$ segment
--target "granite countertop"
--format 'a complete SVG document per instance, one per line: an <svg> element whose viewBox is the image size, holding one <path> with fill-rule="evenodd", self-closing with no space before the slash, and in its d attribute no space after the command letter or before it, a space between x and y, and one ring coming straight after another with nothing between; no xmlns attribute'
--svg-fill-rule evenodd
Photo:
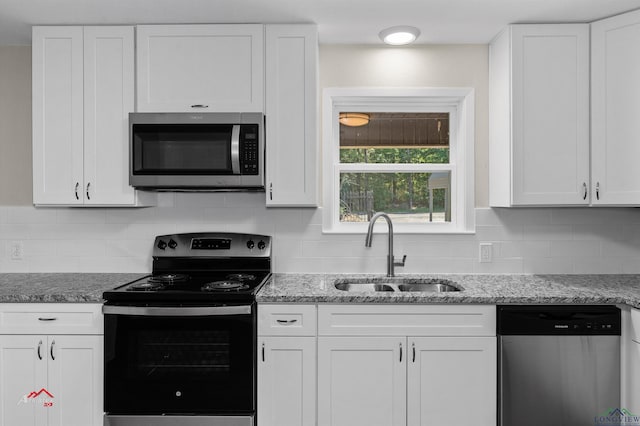
<svg viewBox="0 0 640 426"><path fill-rule="evenodd" d="M115 273L2 273L0 277L0 303L28 302L33 303L55 302L66 303L70 302L103 303L102 294L105 291L139 278L146 274L140 273L135 274Z"/></svg>
<svg viewBox="0 0 640 426"><path fill-rule="evenodd" d="M454 303L477 304L514 304L519 303L540 304L624 304L640 309L640 275L456 275L402 275L395 278L435 278L449 280L464 290L459 292L430 293L410 292L348 292L335 289L333 283L337 280L370 278L382 282L394 280L380 275L330 274L280 274L276 273L259 293L257 298L258 302L269 303Z"/></svg>

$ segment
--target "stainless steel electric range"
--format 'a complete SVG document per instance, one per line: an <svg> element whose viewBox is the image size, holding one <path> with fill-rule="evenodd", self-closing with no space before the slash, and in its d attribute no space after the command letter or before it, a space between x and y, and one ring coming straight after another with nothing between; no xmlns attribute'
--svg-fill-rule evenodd
<svg viewBox="0 0 640 426"><path fill-rule="evenodd" d="M105 426L251 426L255 424L256 395L256 294L269 277L271 268L271 240L270 236L228 233L193 233L160 236L155 239L152 274L104 293L105 351L105 386L104 391Z"/></svg>

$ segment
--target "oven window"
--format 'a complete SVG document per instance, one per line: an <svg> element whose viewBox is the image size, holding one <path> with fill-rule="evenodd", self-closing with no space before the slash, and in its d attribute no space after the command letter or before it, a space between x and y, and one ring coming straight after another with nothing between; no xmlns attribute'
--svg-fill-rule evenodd
<svg viewBox="0 0 640 426"><path fill-rule="evenodd" d="M231 169L231 141L232 125L161 125L139 124L133 126L133 161L135 174L184 174L188 175L203 174L227 174Z"/></svg>
<svg viewBox="0 0 640 426"><path fill-rule="evenodd" d="M131 365L130 375L144 378L157 379L180 376L199 381L206 380L207 376L212 374L229 376L231 369L231 338L229 330L173 330L169 331L153 330L140 330L131 335L131 346L137 348L137 358L139 362Z"/></svg>
<svg viewBox="0 0 640 426"><path fill-rule="evenodd" d="M255 408L255 374L256 352L255 319L253 315L231 315L186 317L138 316L106 314L105 321L105 411L114 414L155 414L252 412Z"/></svg>

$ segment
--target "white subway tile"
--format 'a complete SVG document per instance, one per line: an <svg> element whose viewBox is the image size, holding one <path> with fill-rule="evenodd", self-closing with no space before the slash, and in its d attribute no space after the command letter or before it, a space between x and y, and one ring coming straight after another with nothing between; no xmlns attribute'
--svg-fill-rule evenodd
<svg viewBox="0 0 640 426"><path fill-rule="evenodd" d="M480 263L477 260L474 264L473 273L490 274L519 273L523 273L524 267L522 258L510 258L508 259L495 259L489 263Z"/></svg>
<svg viewBox="0 0 640 426"><path fill-rule="evenodd" d="M154 223L158 221L156 213L160 211L171 210L171 208L158 209L158 208L148 207L150 208L114 208L106 211L105 221L107 224L116 223L130 224L131 223Z"/></svg>
<svg viewBox="0 0 640 426"><path fill-rule="evenodd" d="M523 239L526 241L539 241L568 240L572 239L573 234L572 231L572 227L568 225L524 225L524 232Z"/></svg>
<svg viewBox="0 0 640 426"><path fill-rule="evenodd" d="M179 192L174 194L174 206L188 206L194 208L222 208L225 204L225 193L207 192L196 192L192 193L188 192Z"/></svg>
<svg viewBox="0 0 640 426"><path fill-rule="evenodd" d="M33 271L30 271L28 262L24 260L0 259L0 273L26 273Z"/></svg>
<svg viewBox="0 0 640 426"><path fill-rule="evenodd" d="M105 257L105 242L102 240L61 240L57 242L56 247L55 255L65 257Z"/></svg>
<svg viewBox="0 0 640 426"><path fill-rule="evenodd" d="M636 258L640 258L640 240L622 240L618 241L606 240L602 240L602 255L606 257L619 257Z"/></svg>
<svg viewBox="0 0 640 426"><path fill-rule="evenodd" d="M153 241L145 239L138 239L136 240L130 239L124 240L109 240L105 241L105 257L126 257L151 258L153 250Z"/></svg>
<svg viewBox="0 0 640 426"><path fill-rule="evenodd" d="M571 258L597 257L601 255L601 244L597 241L550 241L550 256L553 257L573 257Z"/></svg>
<svg viewBox="0 0 640 426"><path fill-rule="evenodd" d="M563 258L537 257L533 256L524 259L524 273L529 274L569 274L573 273L573 266L571 259Z"/></svg>
<svg viewBox="0 0 640 426"><path fill-rule="evenodd" d="M523 229L522 225L512 225L508 227L500 226L476 226L476 238L480 241L498 241L523 240Z"/></svg>
<svg viewBox="0 0 640 426"><path fill-rule="evenodd" d="M518 257L526 258L535 257L549 257L550 242L546 241L515 241L499 242L499 257L507 258Z"/></svg>
<svg viewBox="0 0 640 426"><path fill-rule="evenodd" d="M631 238L634 234L634 229L638 229L640 232L640 228L633 225L622 226L621 224L615 223L610 224L605 224L573 225L573 239L581 241L596 240L622 240Z"/></svg>
<svg viewBox="0 0 640 426"><path fill-rule="evenodd" d="M90 257L86 258L80 258L77 267L78 272L91 273L99 273L116 271L120 273L140 273L141 276L147 274L151 271L151 265L152 259L149 257L114 257L110 258L100 257Z"/></svg>
<svg viewBox="0 0 640 426"><path fill-rule="evenodd" d="M224 207L235 207L255 209L266 209L266 196L264 192L230 192L224 194Z"/></svg>
<svg viewBox="0 0 640 426"><path fill-rule="evenodd" d="M614 257L585 257L581 258L573 259L573 264L574 268L573 273L578 274L617 274L622 272L623 259Z"/></svg>
<svg viewBox="0 0 640 426"><path fill-rule="evenodd" d="M57 222L63 224L102 224L106 223L106 213L105 209L91 208L63 208L57 210Z"/></svg>
<svg viewBox="0 0 640 426"><path fill-rule="evenodd" d="M20 240L23 239L27 239L31 237L31 225L23 224L0 224L0 239L16 239Z"/></svg>
<svg viewBox="0 0 640 426"><path fill-rule="evenodd" d="M45 224L56 223L58 210L60 209L52 208L36 208L29 206L23 207L6 207L6 217L4 222L8 224Z"/></svg>
<svg viewBox="0 0 640 426"><path fill-rule="evenodd" d="M622 269L621 273L626 274L640 274L640 256L636 257L622 258Z"/></svg>
<svg viewBox="0 0 640 426"><path fill-rule="evenodd" d="M48 255L46 256L37 256L26 258L25 259L29 266L29 272L33 273L42 272L76 272L80 270L79 268L81 259L77 257L68 257L52 255Z"/></svg>

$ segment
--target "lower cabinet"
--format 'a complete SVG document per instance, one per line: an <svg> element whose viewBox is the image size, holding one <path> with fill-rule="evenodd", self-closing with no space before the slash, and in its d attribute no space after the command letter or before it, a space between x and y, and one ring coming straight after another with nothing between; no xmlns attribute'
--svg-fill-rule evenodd
<svg viewBox="0 0 640 426"><path fill-rule="evenodd" d="M258 309L258 368L257 425L262 426L316 426L316 305L286 305L260 305Z"/></svg>
<svg viewBox="0 0 640 426"><path fill-rule="evenodd" d="M77 304L70 308L73 312L64 312L64 305L47 304L44 312L37 312L38 303L0 306L0 426L101 426L103 421L103 339L99 314L99 305L88 309ZM17 334L24 331L31 333L37 330L44 332L51 331L57 332L62 328L71 333L88 333L84 334Z"/></svg>
<svg viewBox="0 0 640 426"><path fill-rule="evenodd" d="M260 359L258 365L258 425L263 426L315 426L316 382L316 337L259 337Z"/></svg>
<svg viewBox="0 0 640 426"><path fill-rule="evenodd" d="M406 426L406 387L407 383L406 364L406 339L395 337L319 337L318 342L318 426Z"/></svg>
<svg viewBox="0 0 640 426"><path fill-rule="evenodd" d="M490 337L320 337L318 345L318 415L319 425L342 426L388 426L467 425L472 420L473 424L496 425L496 338Z"/></svg>

